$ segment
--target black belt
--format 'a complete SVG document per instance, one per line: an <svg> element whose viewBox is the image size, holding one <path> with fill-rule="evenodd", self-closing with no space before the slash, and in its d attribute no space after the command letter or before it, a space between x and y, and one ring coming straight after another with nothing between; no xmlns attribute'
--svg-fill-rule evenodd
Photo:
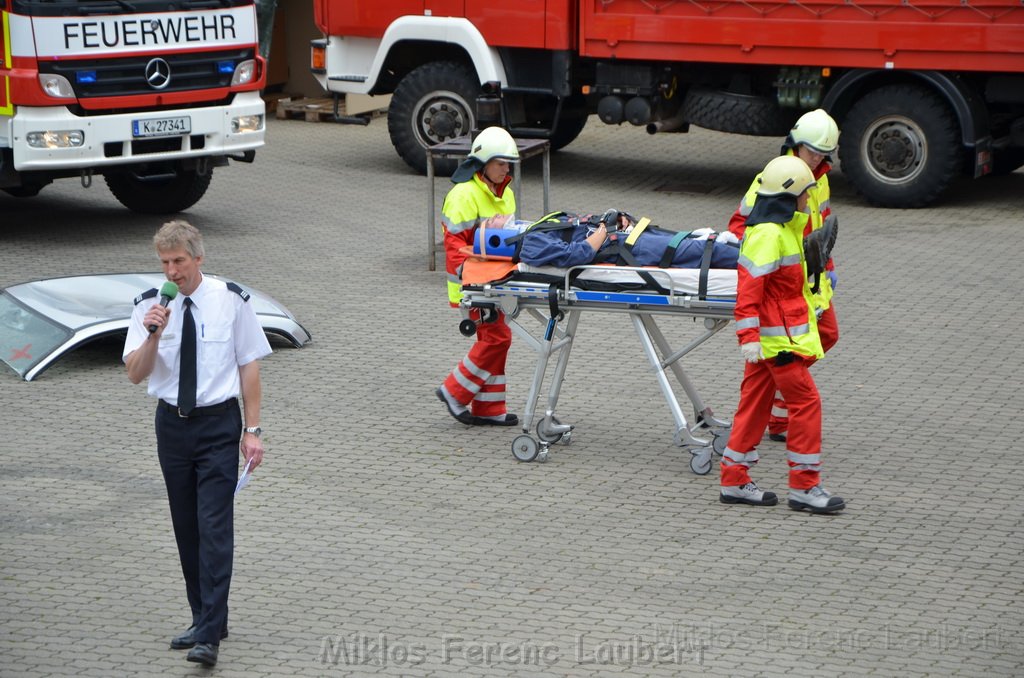
<svg viewBox="0 0 1024 678"><path fill-rule="evenodd" d="M238 399L233 397L218 404L208 406L196 407L187 415L181 413L178 407L166 402L162 398L158 402L158 406L175 414L182 418L187 418L220 414L238 406Z"/></svg>

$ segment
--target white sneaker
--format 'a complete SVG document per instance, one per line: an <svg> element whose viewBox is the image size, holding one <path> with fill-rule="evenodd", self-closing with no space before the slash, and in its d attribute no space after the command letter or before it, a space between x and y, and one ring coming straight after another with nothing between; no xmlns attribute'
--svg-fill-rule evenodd
<svg viewBox="0 0 1024 678"><path fill-rule="evenodd" d="M774 492L760 490L756 484L752 481L742 486L720 486L720 502L727 504L738 504L742 503L746 504L762 506L775 506L778 502L777 496Z"/></svg>
<svg viewBox="0 0 1024 678"><path fill-rule="evenodd" d="M809 510L813 513L820 514L834 513L845 509L845 501L841 497L833 495L819 485L806 490L789 489L788 506L795 510Z"/></svg>

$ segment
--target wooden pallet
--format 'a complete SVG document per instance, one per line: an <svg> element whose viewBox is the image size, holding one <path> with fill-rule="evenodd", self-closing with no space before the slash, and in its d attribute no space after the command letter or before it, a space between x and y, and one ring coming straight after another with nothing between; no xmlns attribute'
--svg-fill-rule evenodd
<svg viewBox="0 0 1024 678"><path fill-rule="evenodd" d="M264 93L262 96L266 106L266 111L268 115L272 115L276 113L278 103L283 100L288 101L299 98L299 95L280 92L273 93Z"/></svg>
<svg viewBox="0 0 1024 678"><path fill-rule="evenodd" d="M334 122L334 100L330 98L299 98L297 99L281 99L277 101L276 110L276 118L281 119L302 119L308 122ZM383 110L374 110L358 114L358 117L368 121L385 113ZM338 104L337 115L341 118L348 117L344 97L340 97Z"/></svg>

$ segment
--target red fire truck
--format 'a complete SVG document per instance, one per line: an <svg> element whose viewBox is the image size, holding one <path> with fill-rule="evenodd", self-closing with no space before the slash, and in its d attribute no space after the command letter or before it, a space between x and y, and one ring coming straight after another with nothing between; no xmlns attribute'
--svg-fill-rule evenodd
<svg viewBox="0 0 1024 678"><path fill-rule="evenodd" d="M500 91L501 123L517 136L548 137L555 149L571 143L594 112L605 123L643 125L650 132L685 132L690 125L739 134L783 136L801 112L823 106L838 120L842 131L839 152L842 172L869 201L882 206L915 207L933 203L957 175L1012 171L1024 163L1024 4L1019 0L558 0L522 0L492 3L469 0L314 0L315 19L325 38L312 41L312 71L327 92L393 95L388 114L389 133L398 152L413 168L425 168L425 147L470 132L476 123L476 100L485 84Z"/></svg>
<svg viewBox="0 0 1024 678"><path fill-rule="evenodd" d="M210 184L213 168L227 165L229 158L250 163L265 137L265 107L259 92L265 81L265 64L258 52L254 0L31 0L0 0L0 188L13 196L32 197L56 178L77 177L88 187L95 175L102 175L114 196L129 209L144 213L171 213L187 209L201 198Z"/></svg>

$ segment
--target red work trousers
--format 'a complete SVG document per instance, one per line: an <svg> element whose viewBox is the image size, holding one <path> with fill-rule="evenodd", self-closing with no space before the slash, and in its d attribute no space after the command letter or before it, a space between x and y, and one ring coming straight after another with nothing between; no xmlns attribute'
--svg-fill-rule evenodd
<svg viewBox="0 0 1024 678"><path fill-rule="evenodd" d="M728 443L720 466L722 486L739 486L750 482L749 467L758 460L756 449L769 418L776 389L781 392L789 407L790 423L787 440L787 459L789 466L789 487L795 489L807 489L819 483L821 436L821 406L820 395L808 369L814 360L795 355L790 363L779 366L774 358L746 364L737 411L735 415Z"/></svg>
<svg viewBox="0 0 1024 678"><path fill-rule="evenodd" d="M823 312L818 321L818 329L823 349L826 353L838 342L839 330L835 310L834 301L827 310ZM786 432L788 427L788 413L785 400L781 393L777 391L774 398L774 402L768 424L768 432L772 434L781 434Z"/></svg>
<svg viewBox="0 0 1024 678"><path fill-rule="evenodd" d="M507 356L512 340L512 335L503 313L499 312L496 322L481 322L477 327L476 340L464 359L458 363L444 381L444 388L458 401L469 408L472 415L480 417L500 416L506 414L506 387L505 368ZM479 321L481 316L480 309L470 309L470 318Z"/></svg>

